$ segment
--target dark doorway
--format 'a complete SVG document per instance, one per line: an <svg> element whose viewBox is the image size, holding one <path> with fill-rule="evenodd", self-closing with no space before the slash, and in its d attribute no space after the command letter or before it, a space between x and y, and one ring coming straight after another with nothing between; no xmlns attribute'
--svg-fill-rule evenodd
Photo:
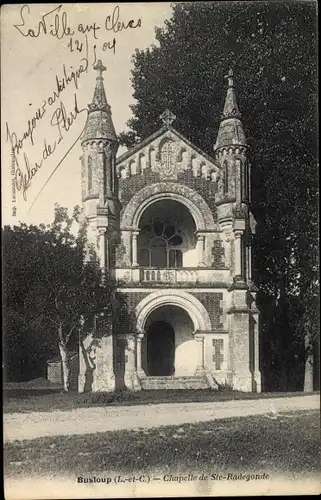
<svg viewBox="0 0 321 500"><path fill-rule="evenodd" d="M169 323L162 321L156 321L149 326L147 333L147 360L148 376L170 376L174 374L175 337L174 331L172 327Z"/></svg>

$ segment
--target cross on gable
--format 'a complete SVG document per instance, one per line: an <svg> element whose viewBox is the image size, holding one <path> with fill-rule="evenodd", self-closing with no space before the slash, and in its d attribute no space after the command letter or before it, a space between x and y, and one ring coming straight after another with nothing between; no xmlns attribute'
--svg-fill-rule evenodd
<svg viewBox="0 0 321 500"><path fill-rule="evenodd" d="M102 77L102 74L105 70L106 72L106 67L103 65L101 60L99 59L96 64L93 68L95 70L99 72L99 77Z"/></svg>
<svg viewBox="0 0 321 500"><path fill-rule="evenodd" d="M228 81L228 87L233 87L234 85L233 75L233 71L230 67L230 69L228 73L225 77Z"/></svg>
<svg viewBox="0 0 321 500"><path fill-rule="evenodd" d="M160 116L160 118L162 121L164 125L169 126L175 121L176 117L169 109L166 109Z"/></svg>

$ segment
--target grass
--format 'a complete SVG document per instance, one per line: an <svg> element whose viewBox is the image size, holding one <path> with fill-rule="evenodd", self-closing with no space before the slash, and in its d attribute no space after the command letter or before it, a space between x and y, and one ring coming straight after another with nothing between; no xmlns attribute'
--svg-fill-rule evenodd
<svg viewBox="0 0 321 500"><path fill-rule="evenodd" d="M186 472L205 473L251 472L257 474L265 472L283 474L294 478L301 477L315 476L320 473L320 434L319 411L312 410L282 414L275 419L267 416L257 416L226 419L202 423L163 427L141 431L120 431L85 435L61 436L9 443L4 445L4 464L6 477L25 476L43 476L60 477L66 475L70 478L81 476L106 476L121 472L128 474L143 473L174 474Z"/></svg>
<svg viewBox="0 0 321 500"><path fill-rule="evenodd" d="M12 389L8 390L4 390L3 405L3 409L4 413L60 410L65 411L83 407L96 407L110 405L138 405L163 403L229 401L227 400L257 399L277 397L284 397L303 396L308 393L261 393L259 394L234 391L191 390L150 390L135 392L129 392L107 393L102 392L79 394L75 392L64 393L59 390L45 389L39 390Z"/></svg>

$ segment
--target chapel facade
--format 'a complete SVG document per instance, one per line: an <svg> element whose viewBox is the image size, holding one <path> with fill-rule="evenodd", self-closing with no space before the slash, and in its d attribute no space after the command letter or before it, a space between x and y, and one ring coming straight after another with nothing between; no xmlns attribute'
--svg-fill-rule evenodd
<svg viewBox="0 0 321 500"><path fill-rule="evenodd" d="M79 391L111 391L121 385L129 390L219 387L223 384L240 391L260 391L258 312L255 301L256 291L251 279L251 237L255 230L255 221L249 209L251 187L248 148L241 115L236 98L232 71L228 74L226 98L217 137L213 144L213 156L209 156L180 134L174 127L175 116L167 109L161 116L162 125L158 131L117 158L118 144L110 108L106 98L102 74L105 69L99 60L95 67L98 73L93 99L89 105L87 122L82 138L82 200L88 240L98 254L102 270L106 270L117 280L119 291L125 296L134 320L132 330L113 335L111 321L99 324L107 333L94 341L90 333L80 348Z"/></svg>

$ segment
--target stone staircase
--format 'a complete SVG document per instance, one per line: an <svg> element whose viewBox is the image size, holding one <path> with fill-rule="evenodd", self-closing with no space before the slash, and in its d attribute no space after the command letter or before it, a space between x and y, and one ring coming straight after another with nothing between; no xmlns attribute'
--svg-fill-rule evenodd
<svg viewBox="0 0 321 500"><path fill-rule="evenodd" d="M208 389L209 385L205 377L196 375L194 376L150 376L146 377L140 379L141 387L144 390L169 390L204 389Z"/></svg>

